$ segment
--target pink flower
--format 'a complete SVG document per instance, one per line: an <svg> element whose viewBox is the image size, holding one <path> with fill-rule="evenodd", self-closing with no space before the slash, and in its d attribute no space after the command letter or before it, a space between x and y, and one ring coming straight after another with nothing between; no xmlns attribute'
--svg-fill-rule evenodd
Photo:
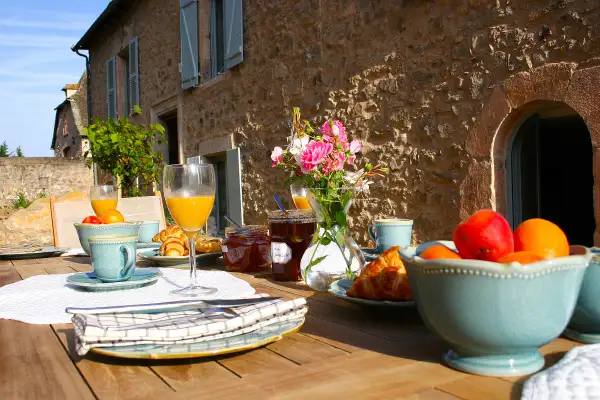
<svg viewBox="0 0 600 400"><path fill-rule="evenodd" d="M333 145L330 143L313 141L311 140L306 147L301 155L300 164L303 172L310 171L314 169L331 153L333 149Z"/></svg>
<svg viewBox="0 0 600 400"><path fill-rule="evenodd" d="M356 156L352 155L353 156L348 157L347 162L352 165L352 163L353 165L356 159Z"/></svg>
<svg viewBox="0 0 600 400"><path fill-rule="evenodd" d="M281 163L283 160L283 149L280 147L275 147L272 152L271 157L272 163L272 167L274 167Z"/></svg>
<svg viewBox="0 0 600 400"><path fill-rule="evenodd" d="M323 135L336 136L336 137L341 135L346 138L345 130L344 126L340 121L336 120L335 121L327 120L322 126L320 130Z"/></svg>
<svg viewBox="0 0 600 400"><path fill-rule="evenodd" d="M342 170L346 156L344 153L336 153L331 156L326 162L323 168L322 173L326 175L333 171Z"/></svg>
<svg viewBox="0 0 600 400"><path fill-rule="evenodd" d="M354 139L350 144L349 149L352 154L355 154L361 151L362 147L362 143L358 140Z"/></svg>

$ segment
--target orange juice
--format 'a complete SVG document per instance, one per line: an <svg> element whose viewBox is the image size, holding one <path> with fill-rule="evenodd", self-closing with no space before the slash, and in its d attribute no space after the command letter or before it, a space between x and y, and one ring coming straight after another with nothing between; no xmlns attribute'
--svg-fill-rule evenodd
<svg viewBox="0 0 600 400"><path fill-rule="evenodd" d="M98 217L100 217L102 213L106 211L106 210L115 209L117 208L117 204L118 200L116 199L92 199L91 202L92 207L95 213Z"/></svg>
<svg viewBox="0 0 600 400"><path fill-rule="evenodd" d="M204 226L212 209L214 201L214 196L194 196L192 197L171 197L166 199L167 206L174 220L186 234L190 238L195 237L200 229Z"/></svg>
<svg viewBox="0 0 600 400"><path fill-rule="evenodd" d="M296 196L298 197L293 197L293 200L295 205L297 209L311 209L311 207L306 197L304 196Z"/></svg>

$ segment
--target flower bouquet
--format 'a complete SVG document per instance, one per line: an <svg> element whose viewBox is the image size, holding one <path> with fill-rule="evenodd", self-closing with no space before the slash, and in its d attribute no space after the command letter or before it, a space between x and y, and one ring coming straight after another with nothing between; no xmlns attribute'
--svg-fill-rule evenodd
<svg viewBox="0 0 600 400"><path fill-rule="evenodd" d="M356 139L350 140L342 123L337 120L326 120L317 132L307 120L302 121L298 107L293 109L292 131L286 148L275 147L271 154L272 166L286 170L290 175L286 182L287 186L300 183L307 191L307 197L311 207L316 213L318 224L312 243L302 258L301 265L302 276L308 285L317 290L327 290L331 282L343 276L353 278L366 265L362 253L348 231L347 214L354 197L369 190L369 185L373 183L370 179L375 176L382 176L390 170L384 166L367 164L362 168L352 172L344 169L346 165L356 165L357 155L362 150L362 143Z"/></svg>

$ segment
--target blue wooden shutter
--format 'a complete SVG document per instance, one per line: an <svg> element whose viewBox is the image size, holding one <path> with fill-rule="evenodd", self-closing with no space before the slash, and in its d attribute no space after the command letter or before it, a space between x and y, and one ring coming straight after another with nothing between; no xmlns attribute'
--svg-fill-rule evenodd
<svg viewBox="0 0 600 400"><path fill-rule="evenodd" d="M129 60L128 82L129 88L128 94L129 98L129 110L126 111L132 115L135 105L140 106L139 79L139 61L138 40L137 36L129 42L128 50Z"/></svg>
<svg viewBox="0 0 600 400"><path fill-rule="evenodd" d="M197 86L199 82L198 56L199 52L198 43L198 7L197 0L180 0L180 23L181 57L180 70L183 89Z"/></svg>
<svg viewBox="0 0 600 400"><path fill-rule="evenodd" d="M228 214L233 220L243 224L243 208L242 195L241 174L242 170L241 165L240 148L235 148L226 151L226 166L227 206Z"/></svg>
<svg viewBox="0 0 600 400"><path fill-rule="evenodd" d="M116 75L116 57L114 56L107 60L106 65L106 71L107 93L107 101L108 119L118 119L117 100Z"/></svg>
<svg viewBox="0 0 600 400"><path fill-rule="evenodd" d="M223 26L224 32L224 66L226 70L242 62L243 60L243 4L242 0L223 0L223 10L224 22Z"/></svg>

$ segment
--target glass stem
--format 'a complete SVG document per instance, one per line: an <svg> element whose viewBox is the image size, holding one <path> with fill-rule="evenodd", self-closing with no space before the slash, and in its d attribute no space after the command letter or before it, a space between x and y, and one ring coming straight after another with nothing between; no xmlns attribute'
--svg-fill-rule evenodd
<svg viewBox="0 0 600 400"><path fill-rule="evenodd" d="M195 237L191 237L189 238L188 239L189 257L190 263L190 285L192 286L196 286L197 284L196 261L195 241Z"/></svg>

